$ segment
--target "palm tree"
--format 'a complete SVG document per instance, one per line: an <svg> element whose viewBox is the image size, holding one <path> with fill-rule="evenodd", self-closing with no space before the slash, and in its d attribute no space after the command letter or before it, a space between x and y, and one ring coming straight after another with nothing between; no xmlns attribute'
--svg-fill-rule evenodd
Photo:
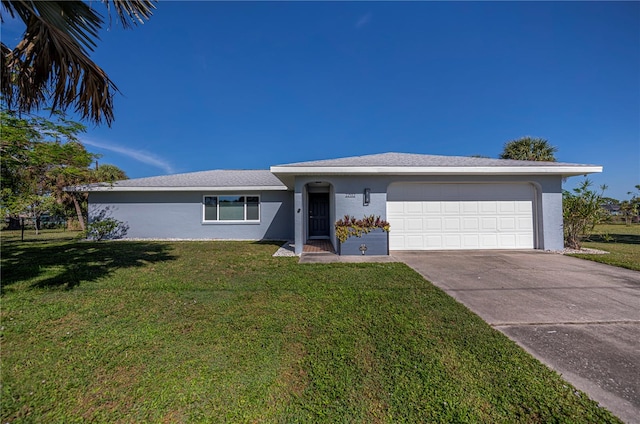
<svg viewBox="0 0 640 424"><path fill-rule="evenodd" d="M550 145L546 139L538 138L534 138L526 136L506 143L500 157L502 159L528 160L531 161L548 161L555 162L556 160L554 154L557 150L557 148Z"/></svg>
<svg viewBox="0 0 640 424"><path fill-rule="evenodd" d="M112 183L116 181L129 179L124 171L115 165L109 164L97 165L96 161L96 167L93 171L92 182L105 182Z"/></svg>
<svg viewBox="0 0 640 424"><path fill-rule="evenodd" d="M99 30L104 26L103 17L87 3L81 0L59 1L2 0L2 13L0 18L4 23L4 13L23 22L26 28L22 38L13 49L1 42L0 82L3 99L9 108L24 112L34 111L48 103L52 110L64 110L72 106L81 117L97 123L105 122L110 126L114 119L113 98L118 89L105 72L89 58L88 53L95 48ZM109 14L114 10L124 28L130 28L150 17L155 7L152 0L102 0Z"/></svg>
<svg viewBox="0 0 640 424"><path fill-rule="evenodd" d="M68 186L80 185L88 181L92 181L92 171L89 167L97 155L88 152L80 142L74 140L64 144L54 143L43 144L46 149L54 151L52 156L57 158L59 163L53 164L46 174L47 182L47 186L53 196L59 204L73 205L82 231L86 230L82 205L87 197L85 193L66 192L64 188Z"/></svg>

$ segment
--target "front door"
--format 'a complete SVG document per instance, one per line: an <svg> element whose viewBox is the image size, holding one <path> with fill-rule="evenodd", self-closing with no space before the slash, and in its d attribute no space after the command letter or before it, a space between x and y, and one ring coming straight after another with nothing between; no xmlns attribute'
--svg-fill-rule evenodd
<svg viewBox="0 0 640 424"><path fill-rule="evenodd" d="M309 201L309 237L328 237L330 233L329 232L329 193L309 193L308 197Z"/></svg>

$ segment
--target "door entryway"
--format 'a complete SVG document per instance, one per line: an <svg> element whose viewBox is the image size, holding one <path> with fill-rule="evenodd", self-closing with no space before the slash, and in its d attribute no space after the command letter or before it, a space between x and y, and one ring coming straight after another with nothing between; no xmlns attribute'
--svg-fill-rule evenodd
<svg viewBox="0 0 640 424"><path fill-rule="evenodd" d="M311 238L328 238L330 234L330 225L329 193L312 193L308 193L308 207L309 213L308 230L309 228L308 237Z"/></svg>

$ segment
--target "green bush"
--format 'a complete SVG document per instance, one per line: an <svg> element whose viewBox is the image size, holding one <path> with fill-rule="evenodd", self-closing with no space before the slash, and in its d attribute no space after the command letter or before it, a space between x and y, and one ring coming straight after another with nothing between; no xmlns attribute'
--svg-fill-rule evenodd
<svg viewBox="0 0 640 424"><path fill-rule="evenodd" d="M122 222L110 217L99 216L87 225L86 238L97 241L108 239L116 239L124 237L128 231L128 227Z"/></svg>
<svg viewBox="0 0 640 424"><path fill-rule="evenodd" d="M590 179L585 179L582 184L572 190L574 192L563 191L563 210L564 232L565 246L574 249L580 249L583 239L587 238L591 233L596 225L602 222L607 218L604 210L601 206L602 202L602 194L606 187L602 186L600 194L590 189L591 183Z"/></svg>

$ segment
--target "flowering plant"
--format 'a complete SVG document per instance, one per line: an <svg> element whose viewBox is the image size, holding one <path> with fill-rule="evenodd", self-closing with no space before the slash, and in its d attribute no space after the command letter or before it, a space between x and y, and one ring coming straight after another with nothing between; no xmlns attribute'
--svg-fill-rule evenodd
<svg viewBox="0 0 640 424"><path fill-rule="evenodd" d="M351 236L360 237L374 229L379 228L388 233L390 229L390 224L386 221L377 216L372 215L363 217L363 219L357 219L353 216L345 215L343 219L336 221L335 226L336 237L343 243Z"/></svg>

